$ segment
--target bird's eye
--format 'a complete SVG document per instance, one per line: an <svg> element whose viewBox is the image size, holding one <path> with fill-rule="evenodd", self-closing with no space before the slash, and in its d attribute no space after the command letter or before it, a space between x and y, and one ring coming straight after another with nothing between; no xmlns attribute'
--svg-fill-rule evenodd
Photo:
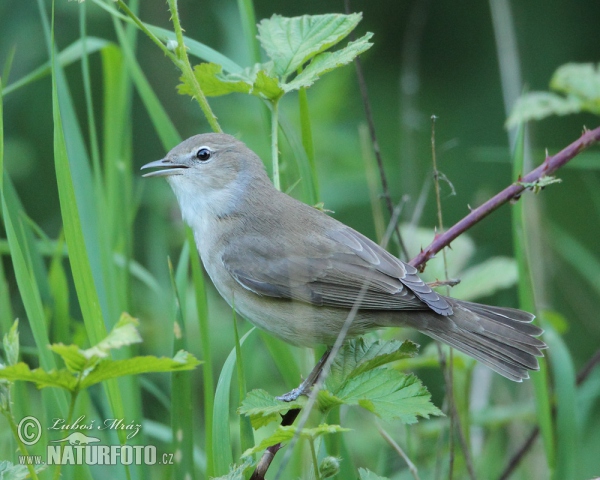
<svg viewBox="0 0 600 480"><path fill-rule="evenodd" d="M197 151L196 156L200 161L206 161L210 159L212 153L210 149L206 147L202 147Z"/></svg>

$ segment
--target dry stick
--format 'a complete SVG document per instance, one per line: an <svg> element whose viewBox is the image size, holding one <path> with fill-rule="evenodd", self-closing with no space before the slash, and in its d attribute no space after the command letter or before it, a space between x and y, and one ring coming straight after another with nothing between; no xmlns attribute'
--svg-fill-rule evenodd
<svg viewBox="0 0 600 480"><path fill-rule="evenodd" d="M380 149L375 129L370 100L359 56L354 61L356 69L357 77L362 99L370 135L380 175L383 194L382 195L386 203L390 216L393 215L394 208L389 191L387 179L384 168ZM402 254L406 260L410 257L404 243L398 226L396 225L394 229ZM346 14L350 14L350 0L344 0ZM353 41L355 36L352 32L349 37Z"/></svg>
<svg viewBox="0 0 600 480"><path fill-rule="evenodd" d="M526 440L510 459L506 467L499 478L499 480L507 480L513 472L529 450L533 445L540 432L539 426L536 426ZM591 373L596 365L600 363L600 351L599 349L577 374L576 381L576 386L580 386L588 377ZM556 406L553 406L552 411L553 418L556 414Z"/></svg>
<svg viewBox="0 0 600 480"><path fill-rule="evenodd" d="M587 131L577 140L553 156L547 157L543 163L523 177L518 182L514 183L474 210L453 226L442 234L437 235L431 244L423 250L413 259L409 263L422 269L428 260L434 257L436 253L449 244L461 234L502 205L514 199L518 199L520 195L529 186L526 184L534 184L543 177L550 175L569 161L582 151L600 140L600 127L593 130Z"/></svg>

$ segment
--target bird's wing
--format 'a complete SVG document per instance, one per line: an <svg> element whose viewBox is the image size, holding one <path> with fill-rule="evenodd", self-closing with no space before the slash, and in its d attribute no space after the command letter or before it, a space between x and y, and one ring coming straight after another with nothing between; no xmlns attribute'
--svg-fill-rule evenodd
<svg viewBox="0 0 600 480"><path fill-rule="evenodd" d="M327 231L322 235L307 236L306 241L292 250L289 243L278 244L271 238L249 235L230 242L221 259L225 267L235 280L245 288L259 295L298 300L321 306L351 308L360 298L360 308L378 310L423 310L429 308L442 315L453 314L449 304L420 279L415 268L400 261L374 242L349 227L342 226Z"/></svg>

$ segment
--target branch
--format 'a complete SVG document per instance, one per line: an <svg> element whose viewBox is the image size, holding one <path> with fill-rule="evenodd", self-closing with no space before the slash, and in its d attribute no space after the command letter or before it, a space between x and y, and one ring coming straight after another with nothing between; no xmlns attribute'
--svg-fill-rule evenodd
<svg viewBox="0 0 600 480"><path fill-rule="evenodd" d="M577 140L553 156L547 157L541 165L514 183L474 210L445 232L436 236L431 244L408 263L423 269L427 261L443 248L448 245L456 238L502 205L512 200L517 200L522 192L532 184L537 184L544 177L549 176L572 159L582 151L600 140L600 127L586 132Z"/></svg>

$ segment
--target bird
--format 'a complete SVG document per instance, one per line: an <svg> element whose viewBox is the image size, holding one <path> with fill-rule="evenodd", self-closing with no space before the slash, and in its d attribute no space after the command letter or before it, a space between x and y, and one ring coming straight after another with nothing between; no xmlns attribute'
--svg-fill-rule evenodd
<svg viewBox="0 0 600 480"><path fill-rule="evenodd" d="M205 133L192 136L175 147L162 159L145 164L141 169L153 169L143 177L165 177L175 194L184 220L191 228L202 263L217 290L227 303L254 325L293 345L311 347L334 344L351 309L358 303L355 316L348 331L348 339L382 327L411 327L472 357L506 378L518 382L529 377L529 371L539 370L538 358L547 345L538 338L544 331L532 323L535 315L518 309L485 305L456 299L437 293L420 278L416 268L400 260L366 236L323 212L276 189L268 176L262 160L241 141L228 134Z"/></svg>

